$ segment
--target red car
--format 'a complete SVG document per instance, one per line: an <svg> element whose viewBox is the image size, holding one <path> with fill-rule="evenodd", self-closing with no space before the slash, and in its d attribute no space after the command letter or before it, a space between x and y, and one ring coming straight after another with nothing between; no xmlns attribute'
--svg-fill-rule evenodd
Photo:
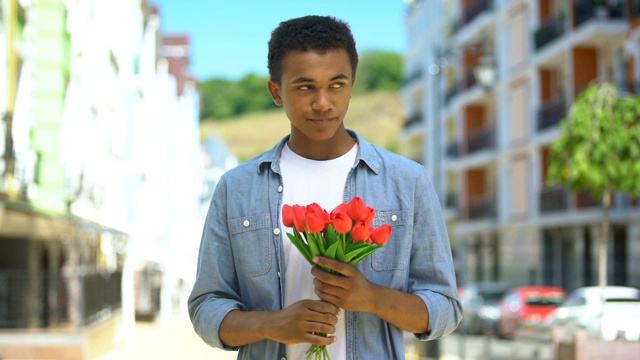
<svg viewBox="0 0 640 360"><path fill-rule="evenodd" d="M541 286L521 286L512 288L502 299L498 305L499 315L497 322L497 335L502 338L513 338L516 332L520 328L526 330L527 325L533 325L545 321L554 311L559 306L564 302L567 296L567 291L561 287Z"/></svg>

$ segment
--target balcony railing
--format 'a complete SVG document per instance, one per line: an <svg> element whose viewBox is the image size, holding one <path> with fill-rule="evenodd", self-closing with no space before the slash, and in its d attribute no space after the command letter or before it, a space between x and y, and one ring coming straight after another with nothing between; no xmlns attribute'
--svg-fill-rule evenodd
<svg viewBox="0 0 640 360"><path fill-rule="evenodd" d="M456 208L458 204L457 202L458 196L457 198L457 194L449 192L449 193L446 194L446 207L449 208Z"/></svg>
<svg viewBox="0 0 640 360"><path fill-rule="evenodd" d="M537 128L539 131L556 125L566 116L566 102L562 93L549 101L543 103L538 111L537 116Z"/></svg>
<svg viewBox="0 0 640 360"><path fill-rule="evenodd" d="M423 116L423 114L421 113L417 113L407 118L404 124L404 128L406 129L418 124L422 122Z"/></svg>
<svg viewBox="0 0 640 360"><path fill-rule="evenodd" d="M489 127L475 132L469 135L466 140L466 153L470 154L481 150L495 147L495 130L493 127Z"/></svg>
<svg viewBox="0 0 640 360"><path fill-rule="evenodd" d="M494 195L486 195L482 197L470 200L468 206L468 219L496 218L496 200Z"/></svg>
<svg viewBox="0 0 640 360"><path fill-rule="evenodd" d="M543 188L540 193L540 213L562 210L567 210L569 206L570 193L568 189L558 186L552 186Z"/></svg>
<svg viewBox="0 0 640 360"><path fill-rule="evenodd" d="M617 4L607 5L609 4L598 5L584 2L580 2L574 5L574 27L577 27L593 18L598 18L619 19L624 18L624 1L618 1Z"/></svg>
<svg viewBox="0 0 640 360"><path fill-rule="evenodd" d="M601 205L599 201L596 200L591 191L580 191L575 194L576 198L576 207L579 208L593 207L597 207Z"/></svg>
<svg viewBox="0 0 640 360"><path fill-rule="evenodd" d="M565 17L563 13L556 13L558 14L551 15L541 23L540 27L534 32L534 45L536 50L540 49L562 35L565 31Z"/></svg>
<svg viewBox="0 0 640 360"><path fill-rule="evenodd" d="M415 81L417 81L421 79L423 75L423 70L419 69L412 72L406 76L403 80L403 85L406 86L411 83Z"/></svg>
<svg viewBox="0 0 640 360"><path fill-rule="evenodd" d="M453 142L448 143L446 147L446 153L447 157L454 158L458 157L460 152L459 146L459 142L455 141L451 141Z"/></svg>
<svg viewBox="0 0 640 360"><path fill-rule="evenodd" d="M54 276L47 274L34 275L25 270L0 270L0 328L46 328L64 326L82 326L90 324L95 320L105 311L121 308L121 290L122 274L118 272L107 274L94 273L73 277L66 277L61 274Z"/></svg>

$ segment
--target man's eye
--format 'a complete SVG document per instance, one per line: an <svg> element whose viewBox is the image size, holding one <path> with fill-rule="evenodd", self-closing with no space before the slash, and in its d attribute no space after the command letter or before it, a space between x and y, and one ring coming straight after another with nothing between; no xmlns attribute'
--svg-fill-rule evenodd
<svg viewBox="0 0 640 360"><path fill-rule="evenodd" d="M343 87L346 84L342 83L335 83L331 85L332 86L330 87L335 89Z"/></svg>
<svg viewBox="0 0 640 360"><path fill-rule="evenodd" d="M302 85L297 88L300 90L307 90L311 89L311 86L309 85Z"/></svg>

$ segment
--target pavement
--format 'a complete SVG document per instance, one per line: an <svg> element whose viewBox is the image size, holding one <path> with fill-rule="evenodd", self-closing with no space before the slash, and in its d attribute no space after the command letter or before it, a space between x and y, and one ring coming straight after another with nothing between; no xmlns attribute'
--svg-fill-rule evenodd
<svg viewBox="0 0 640 360"><path fill-rule="evenodd" d="M166 360L184 359L197 360L236 360L237 352L220 350L211 347L204 343L195 333L187 315L177 317L169 322L137 322L135 327L134 336L126 342L121 342L106 352L99 355L91 360L136 360L143 359ZM452 334L440 340L440 360L527 360L531 359L548 360L548 356L517 356L513 351L515 343L508 341L501 341L494 339L489 342L487 337L469 337L465 340L460 338L457 334ZM425 344L414 341L412 334L405 334L406 360L420 360L429 359L417 348Z"/></svg>
<svg viewBox="0 0 640 360"><path fill-rule="evenodd" d="M137 322L135 328L135 337L124 343L115 346L110 350L94 358L96 360L140 360L144 359L165 360L187 359L192 360L235 360L238 352L226 351L212 348L203 342L194 331L191 324L187 318L180 318L168 323Z"/></svg>

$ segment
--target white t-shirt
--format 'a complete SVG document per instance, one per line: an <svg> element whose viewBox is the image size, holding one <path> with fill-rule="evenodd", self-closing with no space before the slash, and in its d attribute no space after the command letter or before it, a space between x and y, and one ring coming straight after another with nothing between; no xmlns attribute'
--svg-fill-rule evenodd
<svg viewBox="0 0 640 360"><path fill-rule="evenodd" d="M283 182L283 204L306 206L314 202L329 212L344 201L344 188L348 174L355 162L358 148L357 144L348 152L339 158L323 161L310 160L293 153L286 143L282 151L280 164ZM285 232L292 232L291 228L286 227L281 223L283 238L285 262L285 293L284 306L286 307L302 299L319 299L314 292L313 279L311 272L311 266L290 241ZM346 336L344 312L341 310L335 334L337 341L327 347L332 360L346 359ZM286 345L288 359L306 359L305 353L311 344Z"/></svg>

